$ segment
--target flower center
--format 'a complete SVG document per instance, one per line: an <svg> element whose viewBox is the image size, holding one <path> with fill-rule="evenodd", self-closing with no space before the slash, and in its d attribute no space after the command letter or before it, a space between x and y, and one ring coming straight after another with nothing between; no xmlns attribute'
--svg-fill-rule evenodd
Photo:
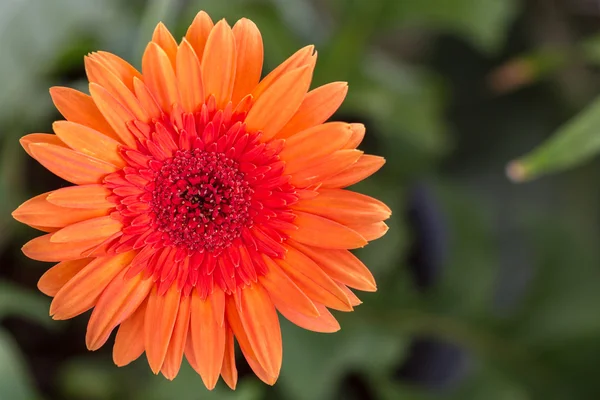
<svg viewBox="0 0 600 400"><path fill-rule="evenodd" d="M227 247L241 235L242 228L249 226L251 222L249 211L253 190L238 167L238 163L222 153L208 152L198 149L177 151L173 157L164 161L161 169L156 172L155 179L150 184L152 188L152 199L150 204L156 229L167 234L170 244L193 251L219 252Z"/></svg>

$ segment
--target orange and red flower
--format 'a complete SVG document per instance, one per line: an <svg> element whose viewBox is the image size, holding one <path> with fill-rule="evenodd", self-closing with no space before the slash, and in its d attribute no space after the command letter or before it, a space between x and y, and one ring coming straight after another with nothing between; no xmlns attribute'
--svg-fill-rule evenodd
<svg viewBox="0 0 600 400"><path fill-rule="evenodd" d="M152 371L174 379L184 356L211 390L220 376L234 389L237 379L234 355L234 337L255 374L270 385L278 378L282 357L281 336L277 312L303 328L321 332L334 332L340 327L327 308L348 312L360 302L350 289L376 291L375 281L366 267L350 252L385 234L389 208L373 198L343 189L375 173L385 161L356 149L365 134L364 125L325 121L338 109L347 92L347 83L335 82L308 91L317 56L312 45L301 49L260 81L263 56L262 38L255 24L244 18L231 27L223 20L214 25L208 15L200 11L179 46L163 24L158 25L142 59L142 74L118 56L105 52L91 53L85 60L91 96L66 87L51 88L52 99L66 120L53 124L54 134L31 134L20 139L25 151L50 171L74 185L37 196L23 204L12 214L17 220L48 233L25 244L23 253L38 261L59 262L40 278L39 290L54 298L49 312L54 319L69 319L93 308L85 340L90 351L100 348L118 325L113 354L116 365L127 365L145 352Z"/></svg>

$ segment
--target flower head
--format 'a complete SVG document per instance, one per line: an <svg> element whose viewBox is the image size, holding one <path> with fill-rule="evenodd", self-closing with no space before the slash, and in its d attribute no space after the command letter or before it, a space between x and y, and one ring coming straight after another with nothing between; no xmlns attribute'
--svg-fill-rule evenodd
<svg viewBox="0 0 600 400"><path fill-rule="evenodd" d="M42 275L38 288L53 299L50 312L54 319L69 319L93 308L85 340L90 351L100 348L118 326L113 353L116 365L127 365L145 352L151 369L172 379L177 375L184 356L211 390L220 376L234 389L237 379L234 352L234 338L257 377L272 385L278 377L283 350L277 312L303 328L330 333L340 328L328 309L348 311L361 302L348 288L370 291L377 289L371 273L348 249L358 248L385 234L389 208L376 199L343 189L369 176L383 165L384 159L355 150L365 134L364 125L325 121L337 110L347 93L347 84L336 82L308 91L316 58L312 45L301 49L260 81L263 53L261 34L252 22L243 18L232 28L223 20L214 25L206 13L200 12L179 45L164 26L159 24L143 56L141 73L112 53L91 53L85 60L91 96L65 87L51 88L52 99L66 120L53 124L54 134L31 134L20 139L25 151L49 170L74 185L37 196L21 205L12 215L18 220L46 233L23 246L24 253L32 259L59 263Z"/></svg>

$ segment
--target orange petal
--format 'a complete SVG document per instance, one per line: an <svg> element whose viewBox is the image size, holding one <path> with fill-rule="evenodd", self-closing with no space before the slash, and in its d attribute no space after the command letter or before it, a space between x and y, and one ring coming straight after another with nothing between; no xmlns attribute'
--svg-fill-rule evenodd
<svg viewBox="0 0 600 400"><path fill-rule="evenodd" d="M322 249L304 245L290 240L288 243L308 256L316 262L332 279L359 290L373 292L377 290L375 280L373 276L366 266L355 256L349 250L342 250Z"/></svg>
<svg viewBox="0 0 600 400"><path fill-rule="evenodd" d="M268 74L254 89L251 94L255 99L259 97L270 87L288 72L307 65L312 72L316 63L316 56L313 45L309 45L299 50Z"/></svg>
<svg viewBox="0 0 600 400"><path fill-rule="evenodd" d="M66 121L58 121L53 124L53 130L60 139L72 149L80 153L94 157L121 168L125 166L126 164L120 155L119 150L120 143L117 141L97 131L83 125Z"/></svg>
<svg viewBox="0 0 600 400"><path fill-rule="evenodd" d="M342 311L352 311L352 307L349 300L345 294L333 280L310 258L294 248L287 247L287 252L285 260L275 260L285 273L289 275L303 292L312 300L334 309Z"/></svg>
<svg viewBox="0 0 600 400"><path fill-rule="evenodd" d="M97 51L89 56L99 62L106 67L122 81L126 85L129 90L133 91L133 83L134 79L142 79L141 73L134 68L131 64L119 57L111 53L102 51Z"/></svg>
<svg viewBox="0 0 600 400"><path fill-rule="evenodd" d="M391 210L383 203L371 197L347 190L333 189L319 189L319 195L313 198L307 199L302 199L291 207L294 209L322 216L330 219L345 225L358 224L368 224L385 220L391 215Z"/></svg>
<svg viewBox="0 0 600 400"><path fill-rule="evenodd" d="M148 299L148 305L146 311L144 335L146 354L151 369L156 375L161 369L167 353L170 341L176 321L181 297L181 292L177 289L177 285L172 285L164 295L159 295L155 284Z"/></svg>
<svg viewBox="0 0 600 400"><path fill-rule="evenodd" d="M233 390L235 390L237 384L238 374L235 361L234 336L232 330L226 327L226 340L224 357L221 371L221 375L226 384Z"/></svg>
<svg viewBox="0 0 600 400"><path fill-rule="evenodd" d="M347 150L345 149L336 151L329 155L314 161L311 165L307 164L300 170L292 175L290 183L299 188L304 188L309 186L316 185L332 176L333 176L348 168L357 162L363 154L358 150Z"/></svg>
<svg viewBox="0 0 600 400"><path fill-rule="evenodd" d="M220 290L215 290L210 296L211 300L211 304L215 318L218 324L222 326L224 324L225 308L225 293Z"/></svg>
<svg viewBox="0 0 600 400"><path fill-rule="evenodd" d="M340 325L333 315L330 313L326 307L320 304L315 304L319 312L319 317L310 317L298 312L285 304L277 302L275 304L279 312L290 321L302 328L312 331L324 333L332 333L340 330Z"/></svg>
<svg viewBox="0 0 600 400"><path fill-rule="evenodd" d="M334 221L313 214L296 211L296 218L293 223L300 229L288 232L290 238L304 244L321 248L340 249L352 249L365 246L368 242L361 235L345 226Z"/></svg>
<svg viewBox="0 0 600 400"><path fill-rule="evenodd" d="M290 120L277 134L277 138L287 138L297 133L314 126L321 124L331 117L340 106L346 96L348 89L348 84L345 82L333 82L317 88L307 93L298 110Z"/></svg>
<svg viewBox="0 0 600 400"><path fill-rule="evenodd" d="M28 225L35 225L47 227L57 227L61 228L71 224L97 217L109 215L110 210L106 208L102 209L71 209L58 206L47 201L48 193L44 193L33 198L20 205L11 215L18 221Z"/></svg>
<svg viewBox="0 0 600 400"><path fill-rule="evenodd" d="M204 51L208 37L214 25L209 15L205 11L200 11L196 16L188 30L185 37L189 42L193 48L199 60L203 58Z"/></svg>
<svg viewBox="0 0 600 400"><path fill-rule="evenodd" d="M54 297L63 286L88 264L93 259L87 258L60 262L45 272L39 280L38 283L38 289L47 296Z"/></svg>
<svg viewBox="0 0 600 400"><path fill-rule="evenodd" d="M120 367L127 365L141 356L144 351L144 326L146 307L147 302L143 302L132 315L123 321L120 325L117 332L113 349L113 360L116 365Z"/></svg>
<svg viewBox="0 0 600 400"><path fill-rule="evenodd" d="M259 283L244 287L240 292L241 302L238 312L241 322L257 361L264 369L268 375L277 378L280 371L282 359L282 344L280 327L276 311L265 289Z"/></svg>
<svg viewBox="0 0 600 400"><path fill-rule="evenodd" d="M83 221L67 226L56 232L51 236L51 241L56 243L77 242L84 242L103 238L106 239L118 232L123 228L123 224L110 216L103 216Z"/></svg>
<svg viewBox="0 0 600 400"><path fill-rule="evenodd" d="M274 303L278 302L283 303L303 314L313 317L319 316L318 312L310 298L297 286L294 282L272 259L265 257L265 261L268 268L268 274L259 277L259 281L268 292L270 297Z"/></svg>
<svg viewBox="0 0 600 400"><path fill-rule="evenodd" d="M49 203L62 207L80 209L107 209L114 208L115 204L107 200L107 197L111 195L111 191L100 184L89 184L91 185L72 186L59 189L49 193L46 199ZM91 216L80 220L92 218ZM69 211L73 212L74 210Z"/></svg>
<svg viewBox="0 0 600 400"><path fill-rule="evenodd" d="M202 300L196 290L192 295L191 324L191 334L194 357L197 362L197 371L200 375L206 387L210 390L214 389L219 377L222 367L225 349L225 327L218 323L210 302L210 298Z"/></svg>
<svg viewBox="0 0 600 400"><path fill-rule="evenodd" d="M174 69L175 69L178 46L176 41L165 25L160 21L153 32L152 41L154 42L162 48L169 58Z"/></svg>
<svg viewBox="0 0 600 400"><path fill-rule="evenodd" d="M248 130L252 132L262 131L261 141L265 142L273 138L278 131L285 125L297 110L301 103L310 85L313 70L305 66L291 71L280 78L261 95L250 110L245 120Z"/></svg>
<svg viewBox="0 0 600 400"><path fill-rule="evenodd" d="M181 296L177 317L173 330L168 349L161 371L166 378L170 380L174 379L178 373L180 368L188 335L190 319L191 296Z"/></svg>
<svg viewBox="0 0 600 400"><path fill-rule="evenodd" d="M277 376L270 376L259 363L244 329L243 325L236 307L236 302L233 295L231 295L226 297L226 314L228 323L237 340L241 350L249 365L259 379L272 386L277 380Z"/></svg>
<svg viewBox="0 0 600 400"><path fill-rule="evenodd" d="M352 229L358 233L368 241L372 241L378 239L384 235L390 228L383 222L376 222L369 224L356 224L348 225L348 228Z"/></svg>
<svg viewBox="0 0 600 400"><path fill-rule="evenodd" d="M85 155L63 147L44 143L31 143L29 148L34 158L46 168L56 175L74 184L85 184L100 183L105 176L113 172L118 171L116 167L103 161Z"/></svg>
<svg viewBox="0 0 600 400"><path fill-rule="evenodd" d="M350 301L351 305L354 306L358 306L358 305L362 304L362 301L345 285L338 282L338 286L342 289Z"/></svg>
<svg viewBox="0 0 600 400"><path fill-rule="evenodd" d="M105 239L73 243L54 243L49 240L54 233L50 233L33 239L24 245L22 249L23 253L29 258L40 261L53 262L59 262L65 260L73 260L82 258L82 254L100 245Z"/></svg>
<svg viewBox="0 0 600 400"><path fill-rule="evenodd" d="M154 283L151 279L144 279L141 274L125 280L126 268L109 283L109 284L99 297L89 321L86 334L86 345L88 349L93 351L99 349L108 339L113 329L134 313L147 297Z"/></svg>
<svg viewBox="0 0 600 400"><path fill-rule="evenodd" d="M235 106L242 98L251 93L258 83L261 77L263 61L263 44L260 32L256 25L251 21L245 18L241 18L233 27L233 33L235 38L237 59L236 75L235 80L232 98L232 102Z"/></svg>
<svg viewBox="0 0 600 400"><path fill-rule="evenodd" d="M235 39L232 30L225 20L221 20L215 26L209 34L201 61L201 69L205 92L207 96L214 95L218 109L223 109L231 99L235 77L236 67L236 49Z"/></svg>
<svg viewBox="0 0 600 400"><path fill-rule="evenodd" d="M137 119L146 122L150 120L149 116L141 106L138 100L130 89L112 72L98 61L92 57L85 57L85 66L89 81L97 84L101 86L105 89Z"/></svg>
<svg viewBox="0 0 600 400"><path fill-rule="evenodd" d="M21 145L27 153L27 154L33 158L33 154L30 152L29 145L33 143L45 143L63 147L68 149L68 146L63 142L54 134L34 133L23 136L19 141Z"/></svg>
<svg viewBox="0 0 600 400"><path fill-rule="evenodd" d="M63 116L69 121L85 125L106 135L120 141L119 137L101 113L91 96L70 88L64 87L51 87L50 94L56 107Z"/></svg>
<svg viewBox="0 0 600 400"><path fill-rule="evenodd" d="M137 78L134 78L134 88L136 96L140 102L141 106L145 109L149 116L154 119L159 119L162 117L163 113L159 105L154 97L148 88L143 81Z"/></svg>
<svg viewBox="0 0 600 400"><path fill-rule="evenodd" d="M314 160L328 155L342 148L348 141L352 134L350 124L339 122L330 122L332 123L321 124L303 131L287 139L286 140L284 149L280 152L280 158L286 162L285 173L291 174L313 164Z"/></svg>
<svg viewBox="0 0 600 400"><path fill-rule="evenodd" d="M173 67L166 52L154 42L150 42L147 47L142 60L142 69L145 83L164 112L168 114L172 111L173 105L179 102L179 95L176 77Z"/></svg>
<svg viewBox="0 0 600 400"><path fill-rule="evenodd" d="M205 99L200 63L190 43L184 38L177 52L177 66L176 70L177 78L181 99L183 109L187 112L192 113L200 109Z"/></svg>
<svg viewBox="0 0 600 400"><path fill-rule="evenodd" d="M365 179L379 170L385 163L385 159L379 156L367 155L363 154L356 163L355 163L341 172L328 178L322 182L322 188L341 188L350 186Z"/></svg>
<svg viewBox="0 0 600 400"><path fill-rule="evenodd" d="M365 135L366 130L364 125L360 123L352 123L351 126L352 131L352 135L350 139L343 148L352 149L357 148L362 141Z"/></svg>
<svg viewBox="0 0 600 400"><path fill-rule="evenodd" d="M133 258L134 252L129 252L113 256L97 258L92 261L70 280L65 285L55 296L50 308L50 314L54 319L59 320L69 319L86 311L95 306L98 298L113 279L116 276L127 267Z"/></svg>
<svg viewBox="0 0 600 400"><path fill-rule="evenodd" d="M123 105L103 87L95 83L90 83L89 89L93 99L102 114L117 134L121 142L134 149L136 146L135 138L128 128L127 123L135 119L135 116Z"/></svg>

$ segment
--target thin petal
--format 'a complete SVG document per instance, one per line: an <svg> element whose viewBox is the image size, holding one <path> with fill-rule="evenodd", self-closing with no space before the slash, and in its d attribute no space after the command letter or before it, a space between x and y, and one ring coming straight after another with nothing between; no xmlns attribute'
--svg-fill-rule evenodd
<svg viewBox="0 0 600 400"><path fill-rule="evenodd" d="M146 354L151 369L156 375L161 369L166 356L178 313L180 302L181 294L176 285L172 285L164 295L159 295L155 284L148 299L148 305L146 310L145 325L145 334L144 338L145 342Z"/></svg>
<svg viewBox="0 0 600 400"><path fill-rule="evenodd" d="M92 53L90 57L91 57L98 61L109 69L127 86L129 90L133 91L133 83L134 79L141 79L142 77L141 73L134 68L133 66L123 59L111 53L103 51L97 51L99 52Z"/></svg>
<svg viewBox="0 0 600 400"><path fill-rule="evenodd" d="M174 69L176 64L177 50L178 46L176 41L165 25L161 22L159 22L153 33L152 41L161 47L167 55L172 64Z"/></svg>
<svg viewBox="0 0 600 400"><path fill-rule="evenodd" d="M360 123L352 123L351 126L352 132L352 136L343 148L352 149L357 148L364 138L366 130L364 125Z"/></svg>
<svg viewBox="0 0 600 400"><path fill-rule="evenodd" d="M72 209L58 206L47 201L48 194L52 194L52 192L39 195L27 201L18 207L11 215L18 221L28 225L35 225L47 227L54 227L61 228L65 226L89 219L108 215L110 210L106 208L94 209Z"/></svg>
<svg viewBox="0 0 600 400"><path fill-rule="evenodd" d="M345 294L333 280L310 258L294 248L288 247L285 260L275 260L281 267L307 295L312 300L334 309L342 311L352 311L352 307L349 300Z"/></svg>
<svg viewBox="0 0 600 400"><path fill-rule="evenodd" d="M282 344L280 327L276 311L265 289L259 284L254 284L243 288L240 292L240 308L237 310L243 327L257 360L269 376L277 378L280 371L282 359Z"/></svg>
<svg viewBox="0 0 600 400"><path fill-rule="evenodd" d="M123 228L123 224L119 221L114 219L110 216L103 216L83 221L67 226L56 232L51 236L51 241L56 243L77 242L84 242L103 238L106 239L118 232Z"/></svg>
<svg viewBox="0 0 600 400"><path fill-rule="evenodd" d="M207 96L214 95L216 100L217 108L223 109L231 99L235 77L236 65L236 56L235 39L232 30L225 20L221 20L215 26L209 34L201 61L201 69L205 92Z"/></svg>
<svg viewBox="0 0 600 400"><path fill-rule="evenodd" d="M191 296L182 296L179 305L177 317L170 341L169 346L161 371L166 378L170 380L174 379L178 373L180 368L188 335L190 320Z"/></svg>
<svg viewBox="0 0 600 400"><path fill-rule="evenodd" d="M50 308L50 314L54 319L59 320L69 319L86 311L95 306L98 298L113 279L116 276L127 267L133 258L134 254L130 252L112 256L97 258L91 262L72 278L65 285L55 296Z"/></svg>
<svg viewBox="0 0 600 400"><path fill-rule="evenodd" d="M235 106L240 100L250 93L257 85L261 77L263 62L263 44L260 32L256 25L251 21L243 17L234 25L233 30L236 45L237 61L236 74L232 98L232 102Z"/></svg>
<svg viewBox="0 0 600 400"><path fill-rule="evenodd" d="M176 67L177 78L183 109L187 112L192 113L199 110L203 103L205 98L200 63L198 58L189 42L185 38L179 47L177 54L177 69Z"/></svg>
<svg viewBox="0 0 600 400"><path fill-rule="evenodd" d="M136 147L135 139L133 135L127 127L127 123L134 120L135 116L123 105L103 87L95 83L90 83L89 88L93 99L102 114L114 130L118 136L119 140L128 146L134 148Z"/></svg>
<svg viewBox="0 0 600 400"><path fill-rule="evenodd" d="M179 96L176 76L172 65L166 52L154 42L150 42L147 47L142 60L142 69L144 77L144 82L148 87L164 112L168 114L172 111L173 105L179 102Z"/></svg>
<svg viewBox="0 0 600 400"><path fill-rule="evenodd" d="M231 389L235 390L237 384L238 374L235 361L234 336L232 330L228 328L226 330L226 339L225 352L221 374L222 378Z"/></svg>
<svg viewBox="0 0 600 400"><path fill-rule="evenodd" d="M313 45L309 45L299 50L282 63L265 77L254 89L251 94L256 99L260 97L264 92L287 73L304 66L308 66L310 70L313 70L316 63L316 56Z"/></svg>
<svg viewBox="0 0 600 400"><path fill-rule="evenodd" d="M339 173L328 178L322 182L322 187L327 188L341 188L350 186L363 180L375 173L385 164L385 159L381 157L377 156L363 154L358 160L357 162Z"/></svg>
<svg viewBox="0 0 600 400"><path fill-rule="evenodd" d="M38 289L43 293L53 298L63 286L88 264L89 264L92 259L88 258L65 261L60 262L45 272L38 282Z"/></svg>
<svg viewBox="0 0 600 400"><path fill-rule="evenodd" d="M70 88L64 87L52 87L50 90L51 97L56 107L63 116L69 121L85 125L106 135L114 139L121 140L117 134L101 113L91 96Z"/></svg>
<svg viewBox="0 0 600 400"><path fill-rule="evenodd" d="M89 185L81 185L62 188L49 193L46 199L48 202L61 207L80 209L107 209L114 208L115 204L106 199L113 193L101 184L91 184Z"/></svg>
<svg viewBox="0 0 600 400"><path fill-rule="evenodd" d="M377 290L375 280L373 276L366 266L355 256L349 250L342 250L322 249L304 245L290 240L289 244L301 251L312 259L333 279L354 288L365 291L373 292Z"/></svg>
<svg viewBox="0 0 600 400"><path fill-rule="evenodd" d="M301 103L310 85L312 74L312 70L307 65L287 73L279 79L271 86L258 98L248 114L245 121L249 132L253 132L262 131L261 141L265 142L273 138L276 134L289 120L297 110Z"/></svg>
<svg viewBox="0 0 600 400"><path fill-rule="evenodd" d="M349 228L355 231L363 237L368 241L372 241L378 239L384 235L390 228L383 222L376 222L369 224L354 224L348 225Z"/></svg>
<svg viewBox="0 0 600 400"><path fill-rule="evenodd" d="M291 174L314 164L315 160L328 155L342 148L348 141L352 134L350 124L339 122L330 122L332 123L321 124L303 131L287 139L284 148L280 154L280 158L286 162L285 173Z"/></svg>
<svg viewBox="0 0 600 400"><path fill-rule="evenodd" d="M268 268L267 274L259 277L259 281L268 292L270 297L275 302L284 303L301 313L314 317L319 315L315 306L311 300L277 264L269 258L265 256L265 261Z"/></svg>
<svg viewBox="0 0 600 400"><path fill-rule="evenodd" d="M106 175L118 170L114 165L105 162L63 147L44 143L31 143L29 148L34 158L46 168L56 175L74 184L87 184L100 183Z"/></svg>
<svg viewBox="0 0 600 400"><path fill-rule="evenodd" d="M125 161L121 158L119 151L119 142L95 130L80 124L66 121L58 121L53 124L53 130L60 139L72 149L80 153L94 157L121 168L126 165Z"/></svg>
<svg viewBox="0 0 600 400"><path fill-rule="evenodd" d="M50 233L33 239L24 245L22 249L23 253L29 258L40 261L53 262L59 262L65 260L73 260L83 258L81 255L103 243L104 239L83 242L71 243L54 243L49 240L54 233Z"/></svg>
<svg viewBox="0 0 600 400"><path fill-rule="evenodd" d="M345 225L358 224L368 224L382 221L388 218L391 214L391 210L383 203L371 197L347 190L331 189L319 189L319 196L309 199L303 199L293 205L293 209L307 212L325 217Z"/></svg>
<svg viewBox="0 0 600 400"><path fill-rule="evenodd" d="M205 11L200 11L196 16L188 30L185 37L189 42L193 48L199 60L203 58L204 51L208 37L214 25L209 15Z"/></svg>
<svg viewBox="0 0 600 400"><path fill-rule="evenodd" d="M19 141L21 145L28 155L34 158L34 157L29 148L32 143L43 143L50 144L66 148L69 148L65 143L61 141L59 137L54 134L38 133L34 133L23 136Z"/></svg>
<svg viewBox="0 0 600 400"><path fill-rule="evenodd" d="M243 325L236 307L236 301L234 300L234 296L227 296L226 302L226 314L228 323L238 342L240 348L249 365L258 378L270 385L274 385L277 379L277 376L270 376L259 363L244 329Z"/></svg>
<svg viewBox="0 0 600 400"><path fill-rule="evenodd" d="M154 284L152 279L143 279L142 273L129 279L125 279L126 270L122 270L120 274L115 277L101 294L93 311L88 324L86 335L86 345L89 350L97 350L107 341L112 331L122 322L134 313L147 297L150 290Z"/></svg>
<svg viewBox="0 0 600 400"><path fill-rule="evenodd" d="M194 356L197 361L197 371L200 375L206 387L210 390L214 388L218 380L222 367L225 349L225 327L217 322L209 298L203 301L196 290L192 295L191 324L191 333Z"/></svg>
<svg viewBox="0 0 600 400"><path fill-rule="evenodd" d="M149 116L154 119L160 119L163 115L162 111L159 104L143 81L137 78L134 78L134 89L136 96L140 102L141 106L145 109Z"/></svg>
<svg viewBox="0 0 600 400"><path fill-rule="evenodd" d="M313 214L297 211L294 223L298 226L297 230L289 232L290 238L307 245L323 248L338 249L353 249L362 247L367 244L367 240L359 234L343 225L331 220Z"/></svg>
<svg viewBox="0 0 600 400"><path fill-rule="evenodd" d="M122 322L119 327L116 335L113 350L113 360L116 365L120 367L127 365L141 356L144 351L144 322L145 318L146 302L143 302L134 313Z"/></svg>
<svg viewBox="0 0 600 400"><path fill-rule="evenodd" d="M299 188L303 188L319 184L324 180L341 172L353 165L360 159L363 154L360 150L345 150L339 150L327 156L314 161L312 165L306 165L304 168L293 174L290 183Z"/></svg>
<svg viewBox="0 0 600 400"><path fill-rule="evenodd" d="M277 138L287 138L297 133L314 126L321 124L329 119L341 105L348 91L348 86L346 82L332 82L308 92L297 111L284 127L277 133Z"/></svg>
<svg viewBox="0 0 600 400"><path fill-rule="evenodd" d="M294 309L285 304L277 301L275 304L279 312L290 321L302 328L316 332L327 333L332 333L340 330L340 325L333 315L330 313L326 307L320 304L315 304L319 312L319 317L310 317L298 312Z"/></svg>
<svg viewBox="0 0 600 400"><path fill-rule="evenodd" d="M89 81L97 84L101 86L105 89L137 119L146 122L150 120L149 116L141 106L131 89L128 88L123 81L108 68L92 57L85 57L85 66Z"/></svg>

